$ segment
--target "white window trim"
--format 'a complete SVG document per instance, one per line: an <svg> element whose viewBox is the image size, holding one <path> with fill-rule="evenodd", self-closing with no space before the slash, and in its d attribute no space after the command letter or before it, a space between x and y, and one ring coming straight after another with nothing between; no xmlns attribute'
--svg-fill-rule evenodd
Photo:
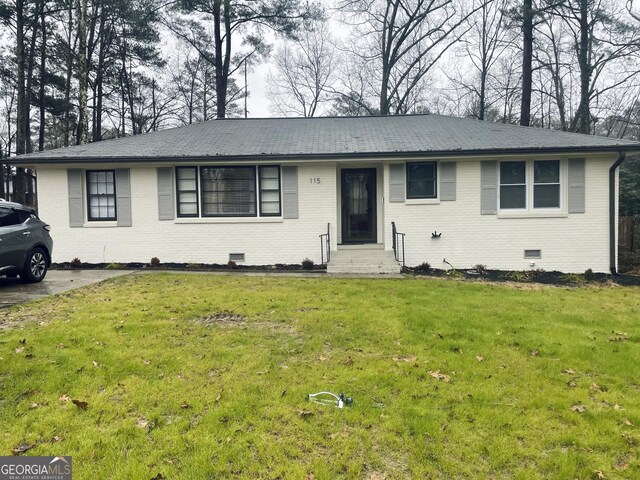
<svg viewBox="0 0 640 480"><path fill-rule="evenodd" d="M83 228L102 228L104 227L109 228L118 226L118 205L117 188L115 172L115 168L104 168L100 169L92 168L87 169L82 169L82 194L84 214L84 219ZM116 193L115 197L116 219L114 220L109 220L89 219L89 197L87 188L88 184L87 175L88 171L114 171L114 186Z"/></svg>
<svg viewBox="0 0 640 480"><path fill-rule="evenodd" d="M539 160L528 159L520 160L511 159L499 161L498 170L498 181L497 196L498 215L502 218L521 218L528 217L551 218L568 216L567 209L567 196L568 192L567 183L567 163L566 159L556 159L549 159L559 161L559 167L560 203L559 207L549 208L533 208L534 192L534 162ZM500 197L502 184L500 177L500 164L504 162L520 161L525 162L525 186L526 190L525 203L526 207L524 209L508 208L501 208L501 199Z"/></svg>

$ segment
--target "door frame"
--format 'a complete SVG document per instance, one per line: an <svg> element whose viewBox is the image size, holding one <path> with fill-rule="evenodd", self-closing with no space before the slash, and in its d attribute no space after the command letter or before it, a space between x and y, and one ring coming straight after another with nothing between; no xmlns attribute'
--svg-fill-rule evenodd
<svg viewBox="0 0 640 480"><path fill-rule="evenodd" d="M377 168L373 167L355 167L353 168L344 168L340 169L340 175L341 201L340 208L341 230L341 244L362 244L377 243L378 235L378 220L377 216L378 212L377 197ZM348 173L353 173L355 172L368 173L372 189L369 201L372 207L369 213L371 224L371 228L372 238L364 240L347 240L347 228L348 224L347 220L347 190L345 176Z"/></svg>

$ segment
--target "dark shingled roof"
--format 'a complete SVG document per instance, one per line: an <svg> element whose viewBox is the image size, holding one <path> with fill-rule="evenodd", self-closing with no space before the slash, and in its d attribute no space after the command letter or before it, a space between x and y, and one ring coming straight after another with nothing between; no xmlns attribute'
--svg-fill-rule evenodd
<svg viewBox="0 0 640 480"><path fill-rule="evenodd" d="M176 161L198 159L216 160L270 158L347 158L352 157L470 155L510 153L609 151L640 151L640 143L605 137L594 136L437 115L410 115L378 117L233 119L217 120L135 136L35 153L14 158L15 164L34 164L98 161Z"/></svg>

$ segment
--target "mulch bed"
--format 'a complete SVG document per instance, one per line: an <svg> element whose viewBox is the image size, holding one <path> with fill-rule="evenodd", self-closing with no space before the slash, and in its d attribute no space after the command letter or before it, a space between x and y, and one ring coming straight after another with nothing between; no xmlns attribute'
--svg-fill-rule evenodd
<svg viewBox="0 0 640 480"><path fill-rule="evenodd" d="M483 270L479 273L476 269L462 270L450 270L432 269L426 270L419 268L403 267L403 273L418 276L465 279L474 281L511 282L563 286L605 285L612 284L623 286L640 286L640 275L624 274L611 275L602 273L582 274L568 274L556 271L530 270L517 271ZM265 272L308 272L319 273L327 271L325 265L313 265L312 269L305 269L299 264L281 264L256 266L238 265L231 267L225 264L198 264L176 263L162 263L155 268L146 263L82 263L78 266L68 262L52 264L52 268L60 270L87 269L113 269L158 271L165 270L192 271L224 271Z"/></svg>

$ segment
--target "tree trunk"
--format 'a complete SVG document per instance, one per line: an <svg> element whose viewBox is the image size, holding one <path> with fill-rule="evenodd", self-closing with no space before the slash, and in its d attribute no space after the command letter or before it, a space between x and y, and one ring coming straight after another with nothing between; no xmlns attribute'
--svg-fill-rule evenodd
<svg viewBox="0 0 640 480"><path fill-rule="evenodd" d="M86 22L87 8L87 0L75 0L77 20L78 24L78 52L77 73L79 101L79 112L76 144L80 145L88 142L88 106L87 93L88 83L87 54L87 26Z"/></svg>
<svg viewBox="0 0 640 480"><path fill-rule="evenodd" d="M42 31L40 55L40 70L39 75L40 79L38 105L39 103L39 125L38 148L39 152L44 150L45 131L45 93L46 71L46 20L44 10L42 7L40 14L41 27Z"/></svg>
<svg viewBox="0 0 640 480"><path fill-rule="evenodd" d="M25 149L26 153L33 153L33 144L31 136L31 120L30 116L32 100L36 99L32 91L35 63L36 42L38 34L39 18L39 12L37 11L32 23L32 32L28 58L26 75L25 96L24 129ZM41 1L36 10L44 8L44 1Z"/></svg>
<svg viewBox="0 0 640 480"><path fill-rule="evenodd" d="M68 23L67 28L68 32L67 39L67 43L68 49L66 53L67 56L66 61L65 97L64 128L64 146L68 147L70 143L71 131L70 119L71 107L71 83L73 72L73 50L75 50L71 45L73 26L73 6L71 1L68 2Z"/></svg>
<svg viewBox="0 0 640 480"><path fill-rule="evenodd" d="M580 73L580 102L577 113L578 120L576 128L576 132L586 134L590 134L590 97L589 93L591 74L591 67L589 63L589 39L588 0L580 0L580 42L578 50Z"/></svg>
<svg viewBox="0 0 640 480"><path fill-rule="evenodd" d="M25 154L24 120L25 108L25 66L24 31L24 0L16 0L16 52L17 74L17 94L16 147L16 155Z"/></svg>
<svg viewBox="0 0 640 480"><path fill-rule="evenodd" d="M216 93L217 107L217 118L226 118L227 78L229 61L230 39L230 23L229 16L232 13L228 10L229 6L229 0L224 0L225 9L223 14L221 7L221 3L216 1L213 8L214 26L215 60ZM227 57L223 59L223 44L225 41L222 37L222 21L224 21L226 39L225 50L227 53Z"/></svg>
<svg viewBox="0 0 640 480"><path fill-rule="evenodd" d="M531 99L532 87L532 60L533 38L533 9L532 0L524 0L523 5L523 23L522 27L523 35L523 48L522 71L522 96L521 101L520 126L530 126L530 120Z"/></svg>

